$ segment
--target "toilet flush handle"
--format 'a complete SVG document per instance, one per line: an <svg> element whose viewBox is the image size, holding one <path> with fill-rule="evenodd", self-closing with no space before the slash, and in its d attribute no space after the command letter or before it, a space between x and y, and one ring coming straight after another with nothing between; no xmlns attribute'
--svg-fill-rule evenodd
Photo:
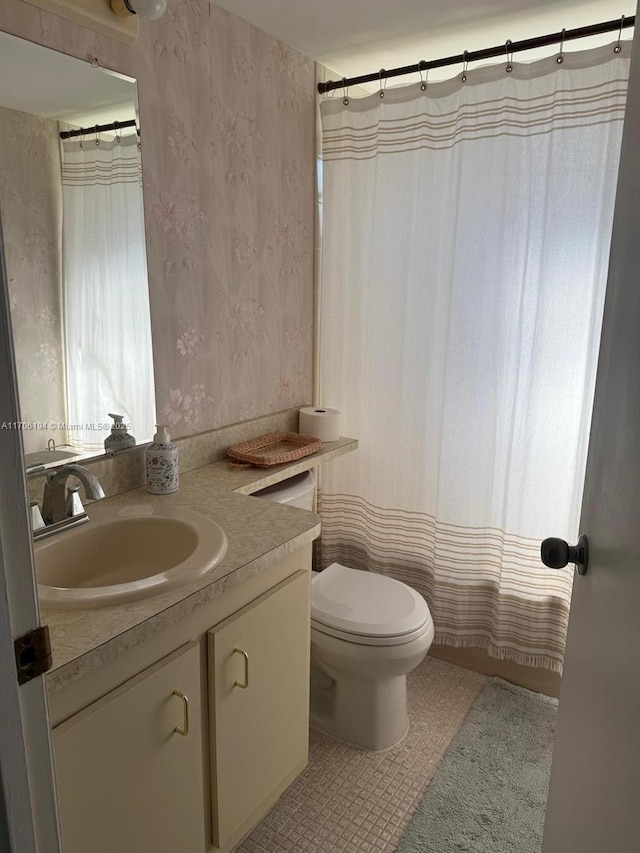
<svg viewBox="0 0 640 853"><path fill-rule="evenodd" d="M570 546L564 539L554 538L547 538L541 544L541 559L546 566L556 569L564 568L570 562L575 564L580 575L586 575L588 568L588 540L586 535L581 535L576 546Z"/></svg>

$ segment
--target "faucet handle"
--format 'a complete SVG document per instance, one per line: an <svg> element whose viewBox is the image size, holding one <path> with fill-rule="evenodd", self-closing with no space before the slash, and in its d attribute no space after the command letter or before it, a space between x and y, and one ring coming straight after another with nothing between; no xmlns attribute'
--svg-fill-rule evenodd
<svg viewBox="0 0 640 853"><path fill-rule="evenodd" d="M79 494L80 486L76 485L69 487L66 498L65 511L65 515L70 518L84 514L85 510Z"/></svg>
<svg viewBox="0 0 640 853"><path fill-rule="evenodd" d="M46 526L39 508L38 501L30 501L30 516L32 533Z"/></svg>

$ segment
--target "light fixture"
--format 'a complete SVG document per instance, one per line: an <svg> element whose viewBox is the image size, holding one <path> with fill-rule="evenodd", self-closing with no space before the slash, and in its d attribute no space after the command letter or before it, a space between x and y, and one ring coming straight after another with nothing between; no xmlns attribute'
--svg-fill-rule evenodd
<svg viewBox="0 0 640 853"><path fill-rule="evenodd" d="M111 0L111 9L117 16L125 18L133 15L137 15L148 20L156 20L162 17L166 11L167 7L167 0Z"/></svg>
<svg viewBox="0 0 640 853"><path fill-rule="evenodd" d="M125 44L131 45L138 39L139 25L138 15L130 12L121 0L119 4L114 0L110 3L106 0L22 0L24 2L67 20ZM116 8L120 4L125 10L125 15L119 13ZM131 5L137 9L139 0L130 0ZM4 5L4 0L0 0L0 6ZM167 6L164 2L163 8Z"/></svg>

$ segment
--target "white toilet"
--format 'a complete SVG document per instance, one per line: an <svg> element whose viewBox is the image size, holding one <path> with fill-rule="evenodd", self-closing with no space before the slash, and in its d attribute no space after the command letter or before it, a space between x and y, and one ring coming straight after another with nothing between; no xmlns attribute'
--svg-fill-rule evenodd
<svg viewBox="0 0 640 853"><path fill-rule="evenodd" d="M435 628L428 607L423 597L404 583L377 573L357 570L334 563L321 572L312 574L311 615L311 720L314 725L351 744L374 750L388 748L402 740L408 729L406 675L423 660L433 640ZM254 494L282 503L312 509L315 483L311 474L306 472Z"/></svg>

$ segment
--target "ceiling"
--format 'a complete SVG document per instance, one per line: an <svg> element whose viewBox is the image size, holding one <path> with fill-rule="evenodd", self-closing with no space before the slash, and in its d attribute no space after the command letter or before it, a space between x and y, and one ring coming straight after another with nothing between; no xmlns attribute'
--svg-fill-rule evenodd
<svg viewBox="0 0 640 853"><path fill-rule="evenodd" d="M635 14L637 0L213 0L220 6L253 24L332 70L328 77L348 77L440 57L502 44L508 39L517 40L618 18ZM598 39L599 44L613 39L610 35Z"/></svg>

